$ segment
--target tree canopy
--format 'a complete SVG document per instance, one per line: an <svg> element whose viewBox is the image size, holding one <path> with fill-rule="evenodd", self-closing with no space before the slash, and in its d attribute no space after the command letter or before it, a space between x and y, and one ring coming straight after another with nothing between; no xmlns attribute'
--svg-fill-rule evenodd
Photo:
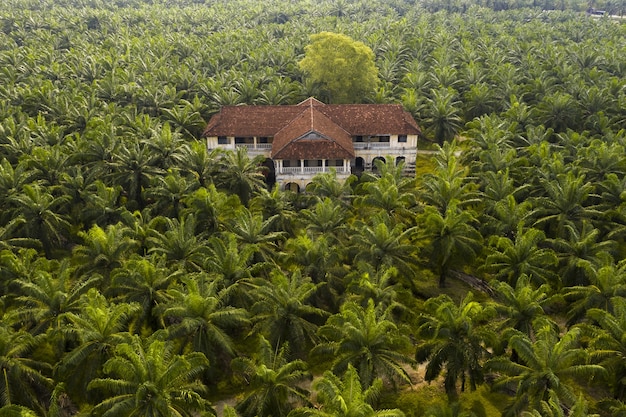
<svg viewBox="0 0 626 417"><path fill-rule="evenodd" d="M322 32L310 36L312 42L305 47L305 56L299 63L300 67L310 79L314 83L321 85L323 93L331 103L359 103L372 94L379 83L378 71L375 65L375 56L370 47L343 34L328 32Z"/></svg>

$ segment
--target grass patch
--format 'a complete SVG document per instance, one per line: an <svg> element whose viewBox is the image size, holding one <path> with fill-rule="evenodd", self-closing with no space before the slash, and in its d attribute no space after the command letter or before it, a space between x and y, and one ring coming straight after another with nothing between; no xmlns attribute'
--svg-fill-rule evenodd
<svg viewBox="0 0 626 417"><path fill-rule="evenodd" d="M444 390L440 384L433 383L432 385L423 385L417 388L396 393L390 393L383 398L381 402L381 408L397 408L403 411L407 417L420 417L445 410L454 407L449 402ZM503 408L510 400L509 396L502 394L491 392L487 386L483 385L475 391L467 391L460 394L458 407L460 412L471 412L477 417L501 417Z"/></svg>
<svg viewBox="0 0 626 417"><path fill-rule="evenodd" d="M433 173L435 169L435 163L432 155L416 155L415 171L415 175L419 180L423 175Z"/></svg>

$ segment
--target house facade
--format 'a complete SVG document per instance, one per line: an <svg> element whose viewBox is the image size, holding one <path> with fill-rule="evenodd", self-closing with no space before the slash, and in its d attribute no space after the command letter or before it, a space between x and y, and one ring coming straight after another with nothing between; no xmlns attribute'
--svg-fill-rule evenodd
<svg viewBox="0 0 626 417"><path fill-rule="evenodd" d="M420 130L412 116L397 104L361 104L327 105L312 97L296 105L274 106L226 106L211 118L203 134L209 149L222 148L234 150L238 147L246 147L250 156L265 155L271 174L282 188L297 191L303 190L316 174L335 170L339 179L345 179L352 174L375 169L374 160L392 158L398 163L403 160L407 170L414 170L416 157L417 141Z"/></svg>

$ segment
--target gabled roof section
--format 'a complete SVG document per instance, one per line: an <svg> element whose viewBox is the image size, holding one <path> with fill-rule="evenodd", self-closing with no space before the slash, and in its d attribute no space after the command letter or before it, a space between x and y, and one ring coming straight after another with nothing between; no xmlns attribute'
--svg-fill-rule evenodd
<svg viewBox="0 0 626 417"><path fill-rule="evenodd" d="M327 105L319 109L322 112L353 135L401 134L420 134L421 132L417 124L410 113L406 112L400 104L349 104L345 105Z"/></svg>
<svg viewBox="0 0 626 417"><path fill-rule="evenodd" d="M304 110L291 122L275 134L272 149L272 158L281 159L309 159L318 158L333 159L354 158L354 150L351 135L325 115L319 111L319 107L313 101L309 101L308 107L299 105Z"/></svg>
<svg viewBox="0 0 626 417"><path fill-rule="evenodd" d="M302 108L295 106L251 106L243 105L241 106L226 106L221 109L220 112L212 117L209 122L203 133L203 137L212 136L238 136L242 137L259 136L272 136L302 112Z"/></svg>

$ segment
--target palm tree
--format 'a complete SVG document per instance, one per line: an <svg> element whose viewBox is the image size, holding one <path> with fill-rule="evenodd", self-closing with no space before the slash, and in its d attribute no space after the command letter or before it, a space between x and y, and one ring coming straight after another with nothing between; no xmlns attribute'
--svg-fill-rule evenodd
<svg viewBox="0 0 626 417"><path fill-rule="evenodd" d="M239 242L241 247L250 246L255 249L255 261L271 261L274 257L276 252L278 252L279 244L285 237L286 233L281 231L277 232L271 232L273 219L269 218L264 220L262 214L258 213L254 213L244 208L240 216L233 218L228 227L235 237Z"/></svg>
<svg viewBox="0 0 626 417"><path fill-rule="evenodd" d="M462 111L460 107L461 102L457 100L455 95L450 88L440 90L431 90L432 98L427 99L426 115L424 122L432 134L434 139L439 145L443 145L446 140L452 140L462 127L462 119L461 115Z"/></svg>
<svg viewBox="0 0 626 417"><path fill-rule="evenodd" d="M497 282L493 284L496 295L493 307L503 319L499 327L503 331L509 328L517 330L527 335L533 340L535 339L535 329L556 325L546 313L546 309L552 300L550 296L551 290L547 283L536 288L532 285L530 277L526 275L521 275L516 282L515 287L511 287L508 283L502 282Z"/></svg>
<svg viewBox="0 0 626 417"><path fill-rule="evenodd" d="M64 315L69 312L77 312L80 307L80 297L99 283L100 277L96 275L86 279L75 279L74 270L69 264L69 260L65 259L61 262L53 261L49 262L48 271L42 267L37 269L36 273L28 277L20 277L12 282L16 289L16 293L13 303L19 307L9 313L11 320L18 322L34 335L46 333L50 329L56 332L61 331L65 323Z"/></svg>
<svg viewBox="0 0 626 417"><path fill-rule="evenodd" d="M598 377L606 376L606 369L601 366L588 363L589 352L580 347L581 328L572 328L563 334L559 334L553 327L547 326L538 330L536 334L537 339L533 341L528 335L512 329L509 335L509 347L517 353L519 360L514 362L510 357L501 356L490 359L484 366L499 375L492 388L507 388L515 391L515 398L505 411L504 416L513 416L518 415L525 409L540 409L542 401L550 400L550 390L556 395L561 406L572 406L576 400L575 386L570 382L577 379L591 381Z"/></svg>
<svg viewBox="0 0 626 417"><path fill-rule="evenodd" d="M444 288L446 278L450 269L470 263L478 254L482 246L482 238L480 234L471 224L476 221L470 211L459 211L454 203L448 207L443 215L437 210L431 207L426 207L423 214L426 231L424 238L428 243L428 251L427 255L436 268L439 278L439 286Z"/></svg>
<svg viewBox="0 0 626 417"><path fill-rule="evenodd" d="M121 266L113 270L111 274L111 284L107 290L107 295L113 296L113 300L122 303L138 303L141 307L141 313L134 327L140 328L146 324L151 330L156 330L160 324L156 313L160 306L171 300L170 295L167 291L170 286L175 283L181 275L181 271L173 271L165 267L165 261L163 257L154 256L146 258L134 257L123 262Z"/></svg>
<svg viewBox="0 0 626 417"><path fill-rule="evenodd" d="M45 396L52 391L53 381L48 376L51 370L51 365L31 357L33 350L43 341L44 335L35 336L23 330L16 331L10 326L3 322L0 326L0 407L15 405L22 405L37 411L41 415L45 415Z"/></svg>
<svg viewBox="0 0 626 417"><path fill-rule="evenodd" d="M591 277L588 285L579 285L563 288L562 294L566 301L571 303L568 307L568 325L584 319L585 315L590 309L595 308L604 310L609 313L613 313L615 303L620 301L626 297L626 275L625 264L622 260L618 265L609 265L602 267L595 273Z"/></svg>
<svg viewBox="0 0 626 417"><path fill-rule="evenodd" d="M585 180L583 176L575 176L571 171L570 173L557 175L555 179L547 179L541 180L545 196L536 198L536 204L538 208L538 219L534 226L542 227L549 237L563 237L565 226L579 227L584 220L588 220L601 214L588 207L590 194L594 191L593 185Z"/></svg>
<svg viewBox="0 0 626 417"><path fill-rule="evenodd" d="M198 184L185 177L181 176L178 171L174 171L170 170L167 175L155 177L150 187L145 190L145 200L149 202L152 213L156 216L160 215L172 218L178 218L181 210L183 199L198 188Z"/></svg>
<svg viewBox="0 0 626 417"><path fill-rule="evenodd" d="M96 289L92 288L86 294L81 297L81 311L65 313L64 318L68 323L66 337L77 342L76 347L65 355L56 366L55 373L59 379L66 383L70 392L80 400L86 400L86 391L87 385L94 377L101 376L102 366L111 356L117 345L128 341L131 335L128 331L129 324L141 308L138 304L111 304Z"/></svg>
<svg viewBox="0 0 626 417"><path fill-rule="evenodd" d="M73 251L72 261L76 266L79 273L88 274L92 274L97 273L103 275L105 287L108 284L111 271L115 268L121 266L121 262L136 250L138 246L138 242L130 237L131 230L121 223L108 226L104 229L96 225L92 226L88 232L79 232L79 236L84 240L84 244L76 246Z"/></svg>
<svg viewBox="0 0 626 417"><path fill-rule="evenodd" d="M496 249L485 259L485 269L494 273L496 279L516 285L517 280L524 276L539 285L553 281L554 274L551 269L557 265L558 261L555 252L551 249L540 247L545 239L544 233L537 229L529 228L525 230L519 225L513 242L510 238L494 236L491 240Z"/></svg>
<svg viewBox="0 0 626 417"><path fill-rule="evenodd" d="M195 216L196 228L197 233L203 232L209 235L214 233L223 228L228 221L237 214L241 206L241 204L236 196L229 195L216 189L215 185L210 184L189 194L183 199L184 207L181 211L181 216L185 216L190 215Z"/></svg>
<svg viewBox="0 0 626 417"><path fill-rule="evenodd" d="M321 404L315 408L309 407L298 408L289 413L289 417L404 417L404 413L397 409L374 410L374 405L382 389L382 380L376 379L364 389L357 370L350 364L341 379L330 371L326 371L323 377L315 382L313 386L317 393L317 401Z"/></svg>
<svg viewBox="0 0 626 417"><path fill-rule="evenodd" d="M602 240L598 229L594 228L591 223L584 221L579 228L570 224L565 226L563 236L549 241L556 253L559 260L559 275L564 286L590 285L600 267L612 264L612 254L616 253L616 242L608 239Z"/></svg>
<svg viewBox="0 0 626 417"><path fill-rule="evenodd" d="M348 213L341 203L334 200L328 197L318 200L313 207L304 209L300 211L300 215L305 222L307 232L314 237L321 236L325 236L338 243L346 233L346 224Z"/></svg>
<svg viewBox="0 0 626 417"><path fill-rule="evenodd" d="M198 378L209 363L203 353L195 352L179 355L173 353L174 347L172 343L160 340L155 336L143 342L139 336L134 336L129 342L118 344L113 355L106 363L103 369L108 378L96 378L89 383L88 390L103 393L107 397L93 408L92 415L106 417L117 416L177 416L190 417L198 415L214 415L210 403L205 397L207 388Z"/></svg>
<svg viewBox="0 0 626 417"><path fill-rule="evenodd" d="M486 325L495 313L491 307L483 307L480 303L473 300L473 296L471 292L457 305L448 295L443 295L427 300L424 305L425 311L420 318L420 324L418 328L418 334L421 339L417 346L415 357L418 363L428 362L426 367L425 380L430 381L435 380L445 368L444 387L449 400L454 401L457 397L457 382L461 381L461 391L465 390L467 379L472 390L482 383L484 378L481 361L488 356L487 346L493 336Z"/></svg>
<svg viewBox="0 0 626 417"><path fill-rule="evenodd" d="M258 342L260 346L256 349L256 353L252 358L242 357L233 359L231 366L240 375L247 387L243 397L236 405L237 411L244 417L264 417L269 416L284 417L296 406L308 403L308 391L300 386L304 382L311 379L306 363L301 360L289 361L288 345L284 345L279 349L275 349L261 336Z"/></svg>
<svg viewBox="0 0 626 417"><path fill-rule="evenodd" d="M47 257L51 257L55 248L61 247L66 244L69 238L68 233L70 225L69 220L65 214L65 205L70 198L66 196L54 196L46 189L40 186L34 184L32 185L24 185L23 192L15 195L10 200L15 208L15 213L18 213L24 217L25 221L18 229L24 237L39 239Z"/></svg>
<svg viewBox="0 0 626 417"><path fill-rule="evenodd" d="M413 242L413 238L417 231L417 227L405 228L400 224L396 224L387 216L382 214L371 218L373 225L363 224L357 224L356 231L351 238L351 249L355 255L354 260L368 262L376 271L388 267L396 267L408 280L408 288L414 288L412 277L415 273L417 254L417 249ZM389 222L395 226L388 226Z"/></svg>
<svg viewBox="0 0 626 417"><path fill-rule="evenodd" d="M109 168L110 172L109 177L114 184L119 185L126 191L129 199L129 203L135 203L134 209L144 209L144 204L143 193L144 189L148 187L152 179L157 176L163 174L163 170L158 165L158 156L153 153L148 147L137 142L134 142L128 146L121 146L113 156L112 160L109 164Z"/></svg>
<svg viewBox="0 0 626 417"><path fill-rule="evenodd" d="M607 371L609 375L609 384L614 398L623 401L626 399L626 382L623 377L626 371L626 365L622 359L626 353L626 299L619 297L613 300L613 307L611 312L601 308L592 308L588 310L587 317L595 322L595 325L587 326L584 328L592 335L591 346L591 354L592 358L598 361Z"/></svg>
<svg viewBox="0 0 626 417"><path fill-rule="evenodd" d="M203 270L202 266L208 250L207 243L203 233L196 233L196 229L195 216L188 214L181 219L161 218L166 226L167 230L163 233L154 232L152 236L147 239L149 246L148 252L165 256L170 266L175 266L185 271L192 272L198 272Z"/></svg>
<svg viewBox="0 0 626 417"><path fill-rule="evenodd" d="M411 383L411 379L403 366L412 363L412 359L402 353L409 345L409 338L391 319L391 309L376 308L371 298L365 308L353 302L344 302L339 313L330 317L324 326L320 327L318 334L324 341L313 349L311 354L331 355L332 359L332 368L334 373L345 373L350 364L358 370L359 378L363 386L371 386L376 378L383 377L392 382L403 381Z"/></svg>
<svg viewBox="0 0 626 417"><path fill-rule="evenodd" d="M172 288L168 291L171 301L163 305L161 314L170 339L179 341L181 349L188 347L194 351L203 353L211 362L213 370L225 366L235 354L235 345L232 337L236 332L246 327L249 322L247 312L243 309L229 306L224 303L225 292L219 290L221 285L220 280L216 279L211 280L206 274L201 273L197 276L191 275L181 278L181 285Z"/></svg>
<svg viewBox="0 0 626 417"><path fill-rule="evenodd" d="M273 348L277 348L287 343L297 356L301 356L307 351L307 347L313 346L319 340L316 333L318 327L316 322L320 322L329 315L326 311L312 306L310 300L322 284L314 284L307 278L303 278L299 270L288 276L279 270L271 272L270 283L263 279L251 280L248 285L252 287L252 296L255 301L250 310L253 320L252 333L258 333L267 338Z"/></svg>
<svg viewBox="0 0 626 417"><path fill-rule="evenodd" d="M239 146L235 152L229 152L225 153L219 163L220 169L215 180L217 187L231 193L238 195L242 203L247 206L249 201L253 197L262 189L266 188L266 180L263 174L263 165L264 157L260 156L250 159L247 153L247 149Z"/></svg>

